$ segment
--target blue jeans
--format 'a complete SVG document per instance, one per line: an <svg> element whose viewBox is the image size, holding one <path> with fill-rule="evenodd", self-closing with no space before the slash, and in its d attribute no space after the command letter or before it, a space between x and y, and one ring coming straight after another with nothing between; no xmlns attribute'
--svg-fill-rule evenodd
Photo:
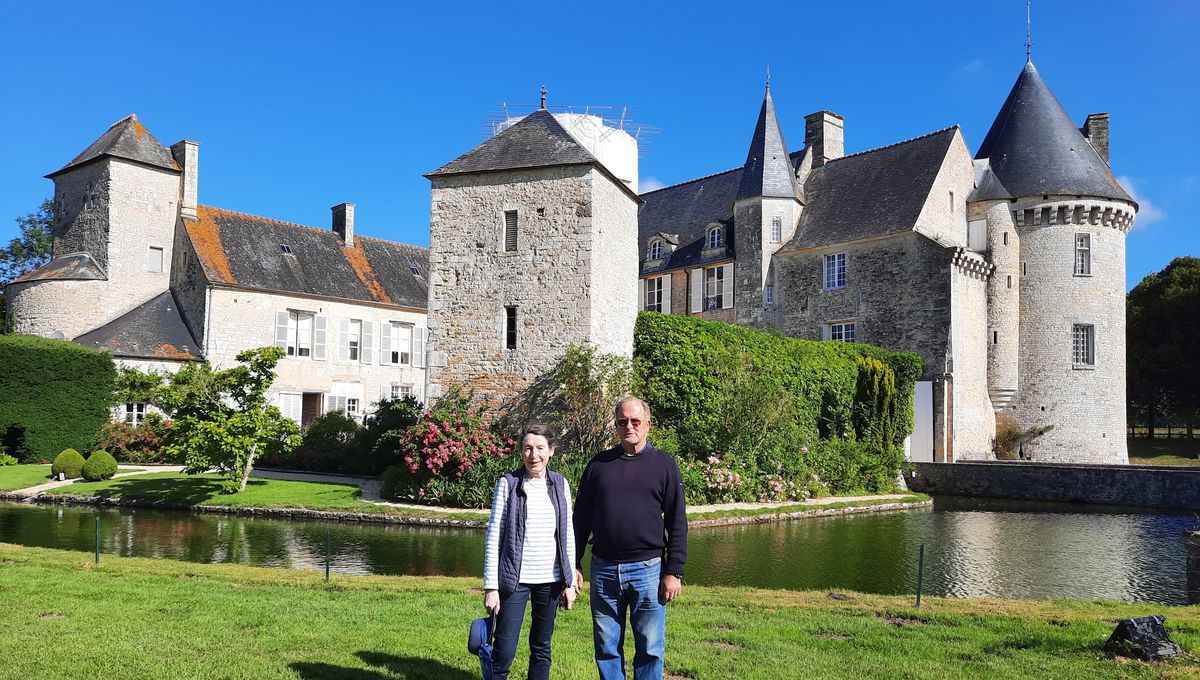
<svg viewBox="0 0 1200 680"><path fill-rule="evenodd" d="M529 680L547 680L551 665L551 643L558 603L564 587L559 583L541 584L519 584L514 591L506 593L501 591L501 607L497 616L492 655L493 672L492 679L506 680L515 655L527 603L531 603L532 619L529 637L530 654L528 676Z"/></svg>
<svg viewBox="0 0 1200 680"><path fill-rule="evenodd" d="M623 647L627 611L633 631L635 650L633 664L635 680L658 680L662 679L665 636L666 607L660 596L661 578L661 558L656 558L642 562L622 563L609 562L593 555L591 565L591 587L590 600L592 611L596 663L601 680L625 680Z"/></svg>

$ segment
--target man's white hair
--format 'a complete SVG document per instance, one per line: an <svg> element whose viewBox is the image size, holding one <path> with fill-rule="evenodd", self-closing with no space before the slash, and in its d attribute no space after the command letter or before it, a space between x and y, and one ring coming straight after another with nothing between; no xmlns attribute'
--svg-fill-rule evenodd
<svg viewBox="0 0 1200 680"><path fill-rule="evenodd" d="M652 421L651 410L648 404L642 399L632 396L627 396L619 399L614 408L614 419L620 419L622 406L630 402L634 402L640 405L647 420Z"/></svg>

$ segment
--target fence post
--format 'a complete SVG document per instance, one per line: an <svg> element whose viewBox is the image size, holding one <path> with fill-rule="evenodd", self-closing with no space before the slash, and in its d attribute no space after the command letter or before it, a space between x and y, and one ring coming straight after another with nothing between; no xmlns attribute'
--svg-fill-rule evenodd
<svg viewBox="0 0 1200 680"><path fill-rule="evenodd" d="M100 515L98 511L95 516L95 564L100 564Z"/></svg>
<svg viewBox="0 0 1200 680"><path fill-rule="evenodd" d="M916 597L916 608L920 608L921 604L923 579L923 568L925 547L923 543L921 543L919 550L918 575Z"/></svg>
<svg viewBox="0 0 1200 680"><path fill-rule="evenodd" d="M1185 544L1187 549L1186 594L1188 604L1200 604L1200 531L1185 531Z"/></svg>
<svg viewBox="0 0 1200 680"><path fill-rule="evenodd" d="M328 581L330 577L330 556L331 548L330 533L327 529L326 535L325 548L325 580Z"/></svg>

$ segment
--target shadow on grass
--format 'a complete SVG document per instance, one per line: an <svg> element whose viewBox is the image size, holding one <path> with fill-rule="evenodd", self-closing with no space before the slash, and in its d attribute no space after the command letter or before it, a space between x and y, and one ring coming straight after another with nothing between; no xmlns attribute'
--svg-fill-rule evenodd
<svg viewBox="0 0 1200 680"><path fill-rule="evenodd" d="M367 664L381 670L347 668L331 664L310 662L296 662L288 665L303 680L393 680L398 677L407 680L470 680L476 676L457 668L449 666L434 660L415 657L404 657L376 652L360 651L355 654Z"/></svg>
<svg viewBox="0 0 1200 680"><path fill-rule="evenodd" d="M104 488L83 492L101 498L113 498L117 497L187 505L198 505L220 494L224 480L204 477L151 479L132 477L114 481Z"/></svg>

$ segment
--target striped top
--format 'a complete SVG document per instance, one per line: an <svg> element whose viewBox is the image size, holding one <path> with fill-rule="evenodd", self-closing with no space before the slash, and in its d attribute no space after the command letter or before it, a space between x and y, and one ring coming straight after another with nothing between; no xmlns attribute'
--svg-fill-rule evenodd
<svg viewBox="0 0 1200 680"><path fill-rule="evenodd" d="M573 580L573 575L563 576L557 555L556 538L556 518L546 479L525 478L524 487L527 499L526 533L523 546L519 582L525 584L539 584ZM499 586L499 546L509 491L507 479L501 476L496 486L485 544L484 590L496 590ZM564 478L564 495L567 506L567 546L574 551L574 532L569 514L572 501L569 485Z"/></svg>

